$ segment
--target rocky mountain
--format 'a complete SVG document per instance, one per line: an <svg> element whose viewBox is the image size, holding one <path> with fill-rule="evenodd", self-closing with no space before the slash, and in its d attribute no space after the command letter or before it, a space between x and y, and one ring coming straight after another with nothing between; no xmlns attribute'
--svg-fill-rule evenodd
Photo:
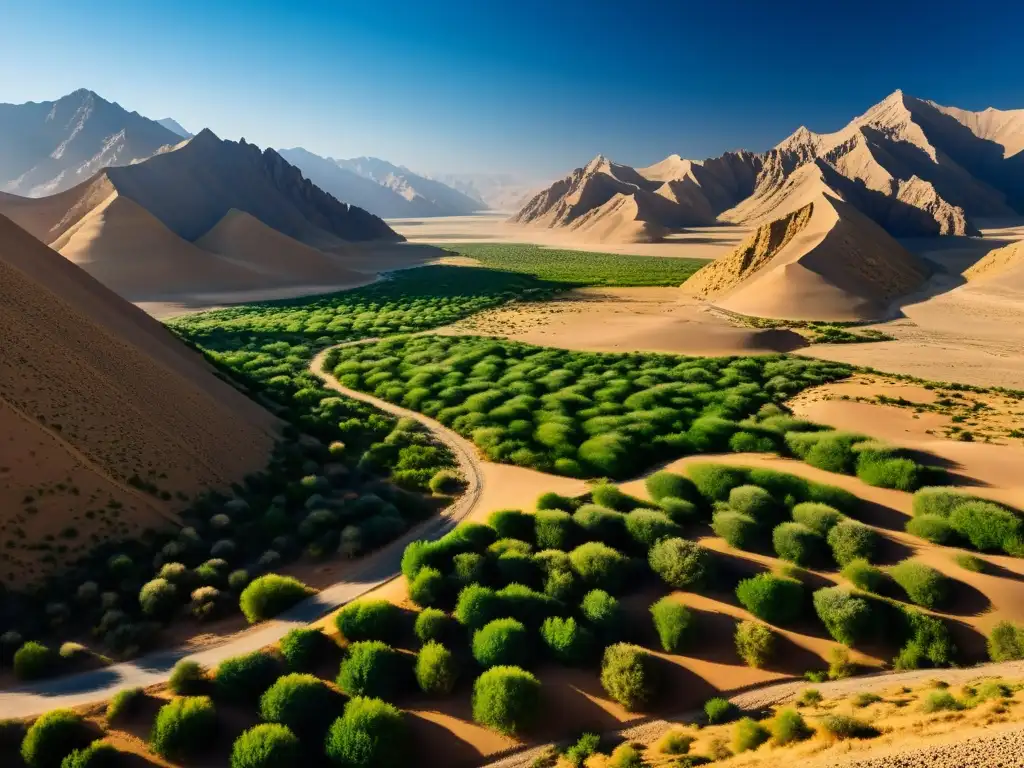
<svg viewBox="0 0 1024 768"><path fill-rule="evenodd" d="M103 99L91 91L82 89L54 101L16 105L0 103L0 191L33 197L51 195L71 188L87 180L102 168L127 165L151 156L163 147L180 143L181 136L158 123Z"/></svg>
<svg viewBox="0 0 1024 768"><path fill-rule="evenodd" d="M336 160L338 166L379 184L391 190L409 202L411 206L423 212L414 215L436 215L440 216L457 215L465 215L480 210L480 201L475 199L441 182L419 175L404 167L374 157L362 157L346 160Z"/></svg>
<svg viewBox="0 0 1024 768"><path fill-rule="evenodd" d="M897 91L834 133L818 134L803 127L765 153L736 152L703 161L689 161L674 155L648 168L630 168L599 157L535 196L511 219L519 223L578 230L589 238L613 240L655 239L681 227L727 222L758 225L790 212L781 207L802 193L793 189L812 176L793 177L799 169L812 164L819 169L815 174L834 194L896 236L977 235L979 219L1024 214L1024 110L972 112L938 105Z"/></svg>
<svg viewBox="0 0 1024 768"><path fill-rule="evenodd" d="M194 135L189 132L174 119L169 117L157 120L156 122L173 133L183 138L190 138Z"/></svg>
<svg viewBox="0 0 1024 768"><path fill-rule="evenodd" d="M547 185L531 177L508 173L437 173L429 177L442 182L481 203L481 211L485 208L495 211L517 211Z"/></svg>

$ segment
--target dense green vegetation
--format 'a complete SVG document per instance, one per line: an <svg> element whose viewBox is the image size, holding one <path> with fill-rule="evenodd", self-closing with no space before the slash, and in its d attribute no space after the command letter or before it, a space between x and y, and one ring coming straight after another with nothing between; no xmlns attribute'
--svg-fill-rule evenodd
<svg viewBox="0 0 1024 768"><path fill-rule="evenodd" d="M915 493L913 503L913 519L907 522L907 530L937 543L965 546L982 551L999 551L1018 556L1024 555L1024 514L997 503L955 490L936 487L924 487Z"/></svg>
<svg viewBox="0 0 1024 768"><path fill-rule="evenodd" d="M708 262L702 259L677 258L553 249L531 244L499 243L468 243L462 244L442 245L446 250L475 259L487 268L530 275L542 280L573 285L638 286L678 286Z"/></svg>

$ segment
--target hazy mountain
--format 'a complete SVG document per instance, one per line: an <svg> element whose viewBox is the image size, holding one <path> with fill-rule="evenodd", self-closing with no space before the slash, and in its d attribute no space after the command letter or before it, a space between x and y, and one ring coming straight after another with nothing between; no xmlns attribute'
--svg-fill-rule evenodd
<svg viewBox="0 0 1024 768"><path fill-rule="evenodd" d="M80 184L102 168L125 165L151 156L164 146L179 143L181 137L158 123L103 99L91 91L82 89L55 101L14 105L0 103L0 191L35 197L54 194Z"/></svg>
<svg viewBox="0 0 1024 768"><path fill-rule="evenodd" d="M397 166L381 159L370 157L362 157L345 160L336 160L337 165L392 190L422 212L413 215L434 216L465 215L481 209L481 202L439 181L419 175L402 166Z"/></svg>
<svg viewBox="0 0 1024 768"><path fill-rule="evenodd" d="M183 138L190 138L194 135L189 132L174 119L169 117L157 120L156 122L165 128Z"/></svg>
<svg viewBox="0 0 1024 768"><path fill-rule="evenodd" d="M546 186L543 182L523 176L505 173L492 174L488 173L467 173L463 174L437 173L430 177L449 185L469 197L482 203L484 207L497 211L516 211L523 207L530 199Z"/></svg>
<svg viewBox="0 0 1024 768"><path fill-rule="evenodd" d="M536 195L513 217L513 221L541 226L574 229L594 239L655 239L674 229L718 221L752 224L773 220L794 210L793 201L815 195L820 181L839 199L850 204L894 235L976 234L978 218L1010 216L1024 212L1024 110L971 112L916 99L897 91L835 133L819 134L802 127L766 153L738 152L703 161L689 161L674 155L648 168L635 169L598 158ZM813 174L793 175L808 164L819 169ZM810 182L815 192L798 189Z"/></svg>

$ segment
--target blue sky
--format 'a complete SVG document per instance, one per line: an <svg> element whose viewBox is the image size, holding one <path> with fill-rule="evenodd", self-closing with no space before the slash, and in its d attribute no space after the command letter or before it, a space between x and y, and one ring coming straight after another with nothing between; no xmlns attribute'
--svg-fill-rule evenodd
<svg viewBox="0 0 1024 768"><path fill-rule="evenodd" d="M815 130L833 130L898 88L920 97L972 109L1024 107L1024 68L1019 53L1024 3L895 0L834 4L818 2L687 2L683 0L449 0L314 0L226 2L219 0L104 0L0 0L0 102L48 101L82 86L153 118L171 115L193 131L207 125L223 137L280 147L300 145L320 154L339 156L375 155L427 172L516 171L539 177L559 176L600 152L622 162L642 166L675 152L694 159L741 147L760 151L776 143L802 123Z"/></svg>

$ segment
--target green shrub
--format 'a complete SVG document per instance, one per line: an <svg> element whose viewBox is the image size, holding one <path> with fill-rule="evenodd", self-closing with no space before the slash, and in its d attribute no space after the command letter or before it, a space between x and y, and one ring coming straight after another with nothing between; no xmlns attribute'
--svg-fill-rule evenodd
<svg viewBox="0 0 1024 768"><path fill-rule="evenodd" d="M816 613L831 636L843 645L854 645L865 639L871 628L871 607L865 599L854 595L842 587L826 587L816 591L813 596L813 602Z"/></svg>
<svg viewBox="0 0 1024 768"><path fill-rule="evenodd" d="M856 521L850 520L844 520L833 527L827 537L827 541L832 550L833 557L840 566L844 566L856 559L862 559L870 562L876 551L879 537L875 530Z"/></svg>
<svg viewBox="0 0 1024 768"><path fill-rule="evenodd" d="M669 730L657 744L657 748L660 753L667 755L687 755L692 745L696 739L692 736L677 730Z"/></svg>
<svg viewBox="0 0 1024 768"><path fill-rule="evenodd" d="M394 641L401 632L402 612L399 607L385 600L362 600L347 604L336 616L335 623L338 630L347 641L354 642L369 640Z"/></svg>
<svg viewBox="0 0 1024 768"><path fill-rule="evenodd" d="M894 667L898 669L916 669L925 666L947 666L953 663L956 652L948 627L943 620L912 609L904 609L904 616L909 637L894 661Z"/></svg>
<svg viewBox="0 0 1024 768"><path fill-rule="evenodd" d="M728 497L731 490L746 483L749 476L747 471L743 469L719 464L705 463L690 464L686 470L688 475L701 495L705 498L714 501L725 501Z"/></svg>
<svg viewBox="0 0 1024 768"><path fill-rule="evenodd" d="M46 646L35 641L25 642L13 655L13 670L16 677L20 680L36 680L55 673L56 658L52 651Z"/></svg>
<svg viewBox="0 0 1024 768"><path fill-rule="evenodd" d="M624 619L618 600L602 590L597 589L589 592L585 595L581 603L581 611L584 617L590 624L601 638L607 640L616 637L621 631Z"/></svg>
<svg viewBox="0 0 1024 768"><path fill-rule="evenodd" d="M537 499L536 510L550 510L555 509L570 512L574 510L578 504L574 499L552 492L546 492Z"/></svg>
<svg viewBox="0 0 1024 768"><path fill-rule="evenodd" d="M584 733L577 741L562 754L562 758L575 768L582 768L587 758L596 753L600 745L601 740L599 735L594 733Z"/></svg>
<svg viewBox="0 0 1024 768"><path fill-rule="evenodd" d="M314 593L313 589L294 578L275 574L266 574L251 581L240 594L240 607L249 623L255 623L272 618L289 609Z"/></svg>
<svg viewBox="0 0 1024 768"><path fill-rule="evenodd" d="M667 585L679 589L695 590L706 584L709 578L711 569L711 560L708 551L697 543L680 538L666 538L658 542L649 550L648 561L652 571L662 579Z"/></svg>
<svg viewBox="0 0 1024 768"><path fill-rule="evenodd" d="M452 692L458 677L458 668L452 653L441 644L435 641L431 641L424 644L417 655L415 674L417 682L421 690L428 695L445 696Z"/></svg>
<svg viewBox="0 0 1024 768"><path fill-rule="evenodd" d="M509 735L514 735L528 729L536 720L539 715L541 686L537 678L528 672L517 667L492 667L479 676L474 684L472 700L473 719L477 723Z"/></svg>
<svg viewBox="0 0 1024 768"><path fill-rule="evenodd" d="M830 714L821 718L820 723L824 731L831 737L839 740L872 738L879 735L879 731L872 726L856 718L841 714Z"/></svg>
<svg viewBox="0 0 1024 768"><path fill-rule="evenodd" d="M281 673L281 664L277 657L265 651L258 651L223 660L216 670L214 679L216 696L228 701L242 703L255 702L274 682Z"/></svg>
<svg viewBox="0 0 1024 768"><path fill-rule="evenodd" d="M786 708L777 712L769 725L772 743L777 746L784 746L808 739L814 734L813 730L808 726L800 713L792 708Z"/></svg>
<svg viewBox="0 0 1024 768"><path fill-rule="evenodd" d="M970 542L972 546L981 551L1005 551L1011 554L1019 554L1019 549L1024 538L1024 526L1020 517L1012 512L991 502L979 501L970 501L954 507L949 519L953 528Z"/></svg>
<svg viewBox="0 0 1024 768"><path fill-rule="evenodd" d="M607 763L607 768L646 768L646 764L637 748L628 743L623 743L616 747L611 754Z"/></svg>
<svg viewBox="0 0 1024 768"><path fill-rule="evenodd" d="M69 709L57 709L49 712L39 717L27 730L21 744L20 754L28 768L59 768L63 759L74 751L88 746L91 740L89 727L81 716Z"/></svg>
<svg viewBox="0 0 1024 768"><path fill-rule="evenodd" d="M670 497L693 502L698 500L699 494L692 480L682 475L665 471L658 471L648 476L645 480L645 487L651 499L660 503L663 499Z"/></svg>
<svg viewBox="0 0 1024 768"><path fill-rule="evenodd" d="M640 647L624 643L619 643L607 647L603 655L600 679L604 689L610 697L628 710L637 710L650 703L656 692L657 680L651 655Z"/></svg>
<svg viewBox="0 0 1024 768"><path fill-rule="evenodd" d="M728 498L728 505L734 511L748 516L760 525L771 526L781 518L783 510L781 506L769 492L756 485L744 485L731 489Z"/></svg>
<svg viewBox="0 0 1024 768"><path fill-rule="evenodd" d="M538 592L520 584L511 584L496 592L499 608L499 616L510 617L516 619L531 628L539 627L544 619L559 612L563 608L560 604L543 593Z"/></svg>
<svg viewBox="0 0 1024 768"><path fill-rule="evenodd" d="M622 512L627 512L638 506L640 502L622 491L616 486L609 483L600 483L592 487L591 496L594 503L600 506Z"/></svg>
<svg viewBox="0 0 1024 768"><path fill-rule="evenodd" d="M698 452L703 453L723 452L728 450L730 438L738 430L738 426L735 422L715 416L702 416L692 422L686 435Z"/></svg>
<svg viewBox="0 0 1024 768"><path fill-rule="evenodd" d="M737 708L731 702L723 698L717 697L708 700L703 707L705 715L709 724L714 725L728 722L733 719L736 715Z"/></svg>
<svg viewBox="0 0 1024 768"><path fill-rule="evenodd" d="M831 529L840 522L845 519L844 515L834 508L826 504L814 502L803 502L795 505L792 510L792 516L794 521L802 524L822 536L826 536Z"/></svg>
<svg viewBox="0 0 1024 768"><path fill-rule="evenodd" d="M402 654L383 642L375 640L353 642L349 647L347 656L342 661L336 683L341 690L350 696L367 696L381 698L389 698L405 687L407 670Z"/></svg>
<svg viewBox="0 0 1024 768"><path fill-rule="evenodd" d="M834 647L830 649L828 657L829 662L828 675L829 679L836 680L848 678L855 674L857 668L855 663L852 660L849 651L844 647Z"/></svg>
<svg viewBox="0 0 1024 768"><path fill-rule="evenodd" d="M745 717L736 722L733 732L732 745L733 751L737 754L747 751L756 749L771 738L771 733L767 728L751 718Z"/></svg>
<svg viewBox="0 0 1024 768"><path fill-rule="evenodd" d="M738 549L748 550L754 548L758 543L761 533L761 528L754 519L746 515L733 511L723 511L714 513L712 521L712 530L726 541L729 545Z"/></svg>
<svg viewBox="0 0 1024 768"><path fill-rule="evenodd" d="M658 634L663 649L667 652L674 653L682 649L693 628L693 615L685 605L669 596L665 596L650 606L650 610L655 628Z"/></svg>
<svg viewBox="0 0 1024 768"><path fill-rule="evenodd" d="M686 525L698 522L702 517L701 511L697 504L691 501L674 497L663 497L658 503L660 508L665 512L672 521L679 525Z"/></svg>
<svg viewBox="0 0 1024 768"><path fill-rule="evenodd" d="M814 706L820 703L823 699L822 694L816 689L804 689L799 697L797 701L798 705L803 706Z"/></svg>
<svg viewBox="0 0 1024 768"><path fill-rule="evenodd" d="M1005 620L997 623L990 632L987 641L988 654L991 660L998 662L1007 661L1024 660L1024 625L1019 625Z"/></svg>
<svg viewBox="0 0 1024 768"><path fill-rule="evenodd" d="M170 618L180 605L177 587L171 582L161 578L157 578L148 582L141 588L138 598L139 604L144 614L159 620L165 620Z"/></svg>
<svg viewBox="0 0 1024 768"><path fill-rule="evenodd" d="M801 523L792 522L781 524L775 527L772 536L774 550L779 557L800 566L806 567L821 563L824 559L825 541L819 534Z"/></svg>
<svg viewBox="0 0 1024 768"><path fill-rule="evenodd" d="M582 532L584 538L590 541L599 541L611 545L618 545L626 541L625 522L625 517L622 513L593 504L587 504L579 508L572 516L575 524Z"/></svg>
<svg viewBox="0 0 1024 768"><path fill-rule="evenodd" d="M477 584L470 584L462 589L458 597L454 614L457 621L464 626L470 629L477 629L492 620L501 616L503 609L502 602L493 589Z"/></svg>
<svg viewBox="0 0 1024 768"><path fill-rule="evenodd" d="M860 452L857 462L856 471L857 477L868 485L911 492L920 488L925 479L926 471L924 467L909 458L898 456L886 456L869 452Z"/></svg>
<svg viewBox="0 0 1024 768"><path fill-rule="evenodd" d="M767 573L763 573L739 582L736 591L736 595L741 604L755 616L771 624L785 624L796 620L802 613L804 594L802 583L788 578L781 578Z"/></svg>
<svg viewBox="0 0 1024 768"><path fill-rule="evenodd" d="M847 563L841 572L842 576L850 581L857 587L868 592L878 593L883 589L887 581L888 577L884 571L862 559L856 559Z"/></svg>
<svg viewBox="0 0 1024 768"><path fill-rule="evenodd" d="M851 702L855 708L863 708L875 703L882 701L881 697L873 693L868 692L864 692L854 696Z"/></svg>
<svg viewBox="0 0 1024 768"><path fill-rule="evenodd" d="M933 713L939 711L959 711L964 709L964 705L959 701L947 690L942 689L930 692L921 704L921 710L926 713Z"/></svg>
<svg viewBox="0 0 1024 768"><path fill-rule="evenodd" d="M540 632L541 637L552 656L559 662L569 665L577 665L585 662L590 658L594 645L594 640L591 633L577 622L575 618L548 617L543 623Z"/></svg>
<svg viewBox="0 0 1024 768"><path fill-rule="evenodd" d="M969 501L976 500L976 498L955 490L941 487L924 487L916 491L913 496L912 507L914 516L930 514L948 518L956 507Z"/></svg>
<svg viewBox="0 0 1024 768"><path fill-rule="evenodd" d="M854 474L856 466L857 456L853 449L853 444L864 440L863 436L837 431L825 431L821 432L788 432L785 436L786 444L794 454L810 465L823 470L844 474Z"/></svg>
<svg viewBox="0 0 1024 768"><path fill-rule="evenodd" d="M313 628L297 628L290 631L281 638L279 646L282 655L289 670L294 671L305 671L310 669L323 657L332 643L321 630Z"/></svg>
<svg viewBox="0 0 1024 768"><path fill-rule="evenodd" d="M447 469L441 469L434 473L428 484L430 491L435 494L446 495L453 495L459 491L464 485L464 481L458 473Z"/></svg>
<svg viewBox="0 0 1024 768"><path fill-rule="evenodd" d="M619 590L624 584L629 567L629 559L618 551L600 542L588 542L577 547L568 554L574 571L586 585L614 592Z"/></svg>
<svg viewBox="0 0 1024 768"><path fill-rule="evenodd" d="M520 510L506 509L492 512L488 519L488 523L497 533L499 539L509 538L529 542L533 542L534 528L534 521L533 516Z"/></svg>
<svg viewBox="0 0 1024 768"><path fill-rule="evenodd" d="M112 744L100 741L95 741L83 749L78 749L67 755L61 763L59 768L117 768L121 765L122 753Z"/></svg>
<svg viewBox="0 0 1024 768"><path fill-rule="evenodd" d="M206 668L192 660L184 659L177 662L171 671L168 681L168 689L176 695L199 695L206 692L205 689L208 683L207 672Z"/></svg>
<svg viewBox="0 0 1024 768"><path fill-rule="evenodd" d="M547 510L538 510L534 516L534 537L538 546L543 549L567 550L572 546L575 528L572 516L568 512L558 509L551 509Z"/></svg>
<svg viewBox="0 0 1024 768"><path fill-rule="evenodd" d="M408 737L406 725L402 713L394 706L378 699L359 697L353 697L345 706L343 715L332 723L326 739L325 753L331 763L342 768L401 768L406 765Z"/></svg>
<svg viewBox="0 0 1024 768"><path fill-rule="evenodd" d="M201 697L184 697L175 699L161 707L157 714L150 736L150 748L156 753L165 758L179 760L199 753L208 748L217 730L217 717L213 703L208 696Z"/></svg>
<svg viewBox="0 0 1024 768"><path fill-rule="evenodd" d="M521 622L511 618L493 620L472 634L472 650L474 658L482 667L507 666L522 666L529 659L530 637L525 627Z"/></svg>
<svg viewBox="0 0 1024 768"><path fill-rule="evenodd" d="M146 695L142 688L131 688L120 691L114 695L108 704L105 714L108 723L113 723L127 718L135 712Z"/></svg>
<svg viewBox="0 0 1024 768"><path fill-rule="evenodd" d="M662 511L646 509L637 509L627 513L625 523L627 531L634 542L646 550L662 539L677 535L680 531L679 526L675 523Z"/></svg>
<svg viewBox="0 0 1024 768"><path fill-rule="evenodd" d="M763 623L751 620L743 620L737 626L734 638L738 655L749 666L756 668L762 668L771 658L775 649L776 635L772 629Z"/></svg>
<svg viewBox="0 0 1024 768"><path fill-rule="evenodd" d="M889 574L898 585L904 590L911 601L924 607L932 609L938 608L945 604L949 597L950 589L950 579L933 568L922 563L911 560L905 560L889 569Z"/></svg>
<svg viewBox="0 0 1024 768"><path fill-rule="evenodd" d="M910 519L905 526L907 532L936 544L943 545L953 544L957 537L957 533L950 523L947 518L932 514L924 514Z"/></svg>
<svg viewBox="0 0 1024 768"><path fill-rule="evenodd" d="M301 760L302 754L301 745L294 733L285 726L275 723L267 723L257 725L241 733L234 742L230 759L230 768L292 768Z"/></svg>
<svg viewBox="0 0 1024 768"><path fill-rule="evenodd" d="M422 607L436 607L444 601L446 590L446 580L440 571L431 567L425 567L420 569L416 576L408 585L408 593L411 601Z"/></svg>
<svg viewBox="0 0 1024 768"><path fill-rule="evenodd" d="M487 570L487 561L482 555L475 553L461 553L454 556L452 560L452 569L451 578L458 585L462 586L483 581Z"/></svg>
<svg viewBox="0 0 1024 768"><path fill-rule="evenodd" d="M414 632L417 638L423 643L434 641L440 642L446 639L452 631L453 620L445 612L435 608L425 608L417 616L414 626Z"/></svg>
<svg viewBox="0 0 1024 768"><path fill-rule="evenodd" d="M264 721L282 724L298 734L320 737L337 714L340 707L340 697L320 679L311 674L291 673L281 677L261 696L259 708L260 716Z"/></svg>
<svg viewBox="0 0 1024 768"><path fill-rule="evenodd" d="M969 553L963 552L956 554L953 559L960 567L968 571L978 573L982 573L986 571L986 562L982 559Z"/></svg>

